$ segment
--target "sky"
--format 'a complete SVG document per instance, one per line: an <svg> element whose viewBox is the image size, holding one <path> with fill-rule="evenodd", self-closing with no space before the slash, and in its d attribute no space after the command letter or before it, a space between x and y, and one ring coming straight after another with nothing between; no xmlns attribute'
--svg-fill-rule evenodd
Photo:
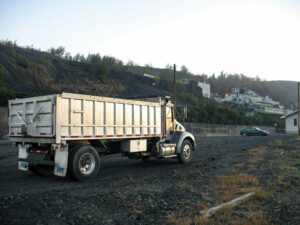
<svg viewBox="0 0 300 225"><path fill-rule="evenodd" d="M0 0L0 39L16 40L19 46L27 46L31 45L42 50L46 50L52 47L64 46L72 55L79 53L83 54L96 53L112 56L120 59L125 63L131 60L140 65L150 64L155 67L163 68L168 64L176 64L179 68L184 64L193 74L220 74L221 70L227 73L241 73L253 77L257 76L267 80L289 80L300 81L300 0L154 0L111 0L107 1L95 0Z"/></svg>

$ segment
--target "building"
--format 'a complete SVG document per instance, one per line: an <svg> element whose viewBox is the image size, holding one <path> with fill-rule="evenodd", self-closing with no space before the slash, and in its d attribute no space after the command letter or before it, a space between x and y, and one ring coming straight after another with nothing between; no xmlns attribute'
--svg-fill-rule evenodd
<svg viewBox="0 0 300 225"><path fill-rule="evenodd" d="M298 120L299 110L293 112L288 114L281 117L279 118L284 119L285 119L285 127L286 133L298 133L298 128L299 124Z"/></svg>
<svg viewBox="0 0 300 225"><path fill-rule="evenodd" d="M205 97L210 98L210 84L202 82L197 82L197 86L200 87L201 87L202 91L202 95Z"/></svg>
<svg viewBox="0 0 300 225"><path fill-rule="evenodd" d="M146 77L153 79L156 77L153 75L144 73L143 76Z"/></svg>
<svg viewBox="0 0 300 225"><path fill-rule="evenodd" d="M255 92L251 90L246 91L242 93L241 92L239 88L232 88L232 93L226 96L222 101L245 109L251 109L251 111L268 114L280 115L284 115L290 113L292 112L283 106L277 101L272 100L270 97L266 96L261 96Z"/></svg>

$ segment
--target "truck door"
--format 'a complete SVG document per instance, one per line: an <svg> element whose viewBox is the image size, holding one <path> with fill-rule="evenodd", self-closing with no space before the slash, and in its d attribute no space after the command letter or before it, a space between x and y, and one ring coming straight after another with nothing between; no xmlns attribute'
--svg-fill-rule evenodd
<svg viewBox="0 0 300 225"><path fill-rule="evenodd" d="M171 106L166 106L166 135L167 139L173 138L172 137L173 132L174 128L173 126L174 118L173 111Z"/></svg>

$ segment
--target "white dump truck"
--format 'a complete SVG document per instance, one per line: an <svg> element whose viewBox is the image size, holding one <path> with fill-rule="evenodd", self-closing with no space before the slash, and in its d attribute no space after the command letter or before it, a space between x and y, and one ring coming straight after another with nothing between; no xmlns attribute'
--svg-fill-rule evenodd
<svg viewBox="0 0 300 225"><path fill-rule="evenodd" d="M19 169L25 171L30 170L39 174L47 174L51 173L63 177L69 175L78 180L83 181L89 180L95 177L99 171L101 158L106 155L118 153L130 158L147 160L151 158L177 158L180 163L188 163L191 159L192 151L197 149L194 136L190 133L186 132L184 127L175 119L174 106L167 98L156 98L137 100L130 100L66 93L58 94L20 99L10 100L8 111L9 138L19 149Z"/></svg>

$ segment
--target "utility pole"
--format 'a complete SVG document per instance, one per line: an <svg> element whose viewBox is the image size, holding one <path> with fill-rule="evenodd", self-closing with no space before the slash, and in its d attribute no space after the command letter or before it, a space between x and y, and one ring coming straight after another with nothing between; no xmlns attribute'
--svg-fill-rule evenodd
<svg viewBox="0 0 300 225"><path fill-rule="evenodd" d="M298 134L300 134L300 127L299 123L300 117L300 82L298 82L298 119L297 123L298 127Z"/></svg>
<svg viewBox="0 0 300 225"><path fill-rule="evenodd" d="M173 88L174 94L173 92L174 96L174 106L176 106L176 64L174 64L173 71Z"/></svg>

